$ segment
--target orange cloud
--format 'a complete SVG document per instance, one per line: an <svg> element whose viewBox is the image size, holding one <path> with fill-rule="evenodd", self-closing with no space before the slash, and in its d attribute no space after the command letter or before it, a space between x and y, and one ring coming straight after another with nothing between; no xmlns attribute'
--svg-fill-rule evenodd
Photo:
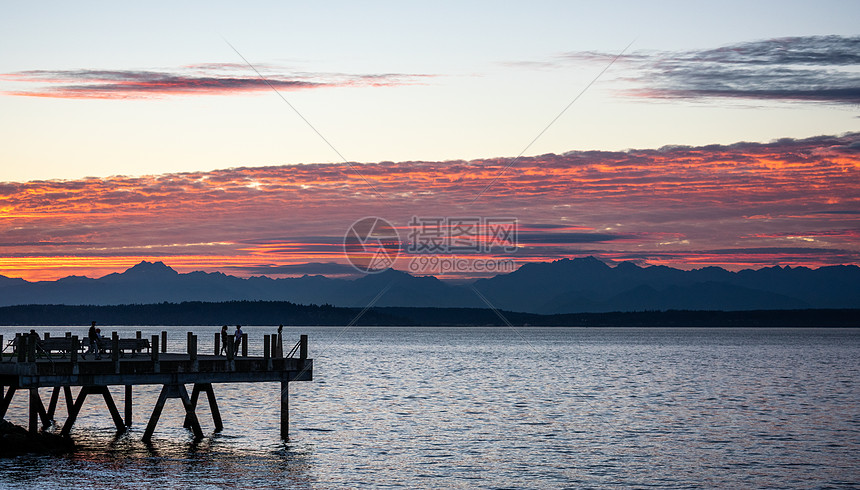
<svg viewBox="0 0 860 490"><path fill-rule="evenodd" d="M411 216L516 217L524 237L513 259L530 261L591 254L602 257L691 266L718 265L733 268L785 264L860 263L860 248L856 233L860 211L860 133L841 136L778 141L767 144L743 143L725 146L677 147L619 152L584 151L524 158L517 161L494 159L468 161L298 165L231 169L133 177L0 183L0 274L52 279L68 274L120 269L139 260L164 260L168 265L213 270L228 266L249 271L305 263L345 263L341 240L351 223L365 216L381 216L394 223L405 241ZM471 202L506 169L506 173L475 201Z"/></svg>

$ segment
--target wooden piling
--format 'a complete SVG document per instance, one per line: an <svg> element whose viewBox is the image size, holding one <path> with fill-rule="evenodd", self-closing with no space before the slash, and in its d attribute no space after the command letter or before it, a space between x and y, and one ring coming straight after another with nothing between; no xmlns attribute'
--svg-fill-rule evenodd
<svg viewBox="0 0 860 490"><path fill-rule="evenodd" d="M266 364L266 369L272 369L271 348L270 335L264 335L264 348L263 357Z"/></svg>
<svg viewBox="0 0 860 490"><path fill-rule="evenodd" d="M242 334L242 344L241 348L243 357L247 357L248 355L248 335L249 334L246 333Z"/></svg>
<svg viewBox="0 0 860 490"><path fill-rule="evenodd" d="M24 337L19 333L15 333L15 344L17 351L17 362L26 362L26 347L24 343Z"/></svg>
<svg viewBox="0 0 860 490"><path fill-rule="evenodd" d="M281 388L280 397L281 401L280 420L280 426L281 438L287 442L289 439L289 381L281 381Z"/></svg>
<svg viewBox="0 0 860 490"><path fill-rule="evenodd" d="M300 340L299 359L307 359L308 353L308 336L303 334L304 335L300 335Z"/></svg>
<svg viewBox="0 0 860 490"><path fill-rule="evenodd" d="M163 353L167 353L167 331L162 331L161 334L161 352Z"/></svg>
<svg viewBox="0 0 860 490"><path fill-rule="evenodd" d="M111 345L111 360L114 362L115 372L119 372L118 359L119 361L119 337L116 331L112 332Z"/></svg>
<svg viewBox="0 0 860 490"><path fill-rule="evenodd" d="M132 385L125 385L124 409L125 421L125 426L129 428L132 424L132 415L133 402Z"/></svg>
<svg viewBox="0 0 860 490"><path fill-rule="evenodd" d="M220 337L221 337L220 333L216 333L215 335L214 333L214 350L213 354L217 357L220 353L221 348L220 347Z"/></svg>
<svg viewBox="0 0 860 490"><path fill-rule="evenodd" d="M151 338L151 360L155 362L159 361L159 336L154 334Z"/></svg>
<svg viewBox="0 0 860 490"><path fill-rule="evenodd" d="M36 356L36 352L37 338L31 335L27 335L23 337L26 343L27 359L28 362L35 362Z"/></svg>
<svg viewBox="0 0 860 490"><path fill-rule="evenodd" d="M197 361L198 354L197 351L197 336L192 334L189 331L188 342L188 353L190 361Z"/></svg>
<svg viewBox="0 0 860 490"><path fill-rule="evenodd" d="M38 388L31 388L29 391L29 431L31 435L38 433L38 410L37 405L41 403L38 393Z"/></svg>
<svg viewBox="0 0 860 490"><path fill-rule="evenodd" d="M78 352L80 348L80 343L77 335L69 337L71 338L71 343L70 360L74 369L75 365L78 360Z"/></svg>

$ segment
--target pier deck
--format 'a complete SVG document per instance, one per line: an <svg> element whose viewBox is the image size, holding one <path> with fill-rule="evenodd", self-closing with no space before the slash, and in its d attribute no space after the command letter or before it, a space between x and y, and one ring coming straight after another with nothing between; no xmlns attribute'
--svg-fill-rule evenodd
<svg viewBox="0 0 860 490"><path fill-rule="evenodd" d="M228 383L281 382L281 436L288 440L289 408L288 395L289 381L312 381L313 360L307 358L307 336L303 335L291 352L284 356L280 335L264 335L262 356L247 356L247 333L242 344L241 353L233 354L232 337L225 348L229 355L197 355L197 336L189 331L186 353L166 353L166 332L162 332L162 343L153 335L150 353L134 352L125 353L119 348L123 340L114 335L105 342L108 353L97 359L90 353L85 360L77 337L66 335L70 348L59 354L40 349L49 339L55 345L58 339L40 338L34 335L19 335L10 344L13 348L12 355L0 357L0 417L4 417L15 392L29 389L30 432L38 432L40 419L44 428L52 424L61 389L64 393L69 415L60 433L68 436L83 403L88 395L102 395L119 432L125 430L132 424L132 390L135 385L163 385L162 390L143 436L144 441L150 440L167 398L180 398L186 411L186 425L198 438L203 436L196 415L196 405L200 393L206 393L217 431L223 428L212 384ZM120 416L107 386L125 386L125 420ZM54 388L47 410L39 393L39 388ZM73 386L82 388L74 401L71 390ZM213 352L219 352L219 339L216 334ZM193 384L192 396L188 395L185 384Z"/></svg>

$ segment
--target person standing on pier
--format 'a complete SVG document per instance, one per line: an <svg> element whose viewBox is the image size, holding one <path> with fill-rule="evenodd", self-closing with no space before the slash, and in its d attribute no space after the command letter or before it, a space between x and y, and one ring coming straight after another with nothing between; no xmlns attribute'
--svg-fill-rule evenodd
<svg viewBox="0 0 860 490"><path fill-rule="evenodd" d="M228 326L223 324L220 335L221 341L221 348L218 354L222 353L227 354L228 344L229 333L228 332Z"/></svg>
<svg viewBox="0 0 860 490"><path fill-rule="evenodd" d="M90 353L95 354L95 359L100 359L100 353L98 349L98 333L96 327L96 321L92 321L88 332L89 348L87 352L88 354ZM85 356L83 356L85 360Z"/></svg>
<svg viewBox="0 0 860 490"><path fill-rule="evenodd" d="M241 329L241 325L237 325L234 338L234 355L238 355L240 347L243 337L243 333Z"/></svg>

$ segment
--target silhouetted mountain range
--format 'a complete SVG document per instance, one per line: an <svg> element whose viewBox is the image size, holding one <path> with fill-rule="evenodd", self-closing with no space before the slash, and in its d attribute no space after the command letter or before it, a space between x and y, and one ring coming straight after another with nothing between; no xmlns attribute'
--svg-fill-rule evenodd
<svg viewBox="0 0 860 490"><path fill-rule="evenodd" d="M761 310L860 307L860 267L852 265L823 267L819 269L778 267L732 272L716 267L687 271L661 266L640 267L628 261L612 267L592 257L525 264L514 272L476 281L470 284L451 284L431 276L417 277L395 270L363 276L358 279L340 279L317 276L277 279L262 276L245 279L219 273L192 272L182 275L161 262L143 262L121 273L115 273L96 279L72 276L53 281L31 282L0 276L0 306L35 304L96 305L139 304L192 301L218 302L229 301L287 301L298 304L316 304L363 308L382 293L374 305L378 307L408 307L485 308L489 306L474 290L479 291L493 307L509 311L545 314L657 310Z"/></svg>

